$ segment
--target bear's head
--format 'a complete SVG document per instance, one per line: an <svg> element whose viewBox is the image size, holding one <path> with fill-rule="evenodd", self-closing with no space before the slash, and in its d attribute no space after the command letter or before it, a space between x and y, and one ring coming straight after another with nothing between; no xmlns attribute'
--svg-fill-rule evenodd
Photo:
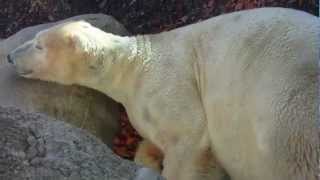
<svg viewBox="0 0 320 180"><path fill-rule="evenodd" d="M7 58L9 63L14 65L19 75L29 78L57 82L63 84L78 84L79 80L84 81L90 81L88 78L92 77L100 71L108 62L112 62L114 51L114 41L107 37L114 35L106 33L99 29L92 26L88 23L83 21L79 21L75 22L70 22L63 24L61 24L40 32L31 40L21 45L11 52L9 54Z"/></svg>

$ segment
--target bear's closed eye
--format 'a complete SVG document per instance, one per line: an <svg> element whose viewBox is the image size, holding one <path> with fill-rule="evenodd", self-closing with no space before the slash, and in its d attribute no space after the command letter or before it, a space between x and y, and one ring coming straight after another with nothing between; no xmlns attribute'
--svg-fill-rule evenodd
<svg viewBox="0 0 320 180"><path fill-rule="evenodd" d="M36 46L35 44L35 48L39 50L42 50L43 48L41 45L37 44Z"/></svg>

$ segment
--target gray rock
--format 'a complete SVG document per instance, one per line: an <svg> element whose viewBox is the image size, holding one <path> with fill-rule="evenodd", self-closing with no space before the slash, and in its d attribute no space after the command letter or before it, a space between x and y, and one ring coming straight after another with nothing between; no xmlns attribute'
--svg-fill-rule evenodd
<svg viewBox="0 0 320 180"><path fill-rule="evenodd" d="M73 86L64 86L52 83L38 81L25 79L17 76L15 72L12 68L6 61L7 54L13 49L24 42L33 38L37 32L59 23L70 21L83 19L96 26L108 32L123 35L129 34L126 30L120 23L110 16L99 14L88 14L74 17L54 23L43 24L26 28L18 32L5 40L0 41L0 105L5 106L14 106L29 112L40 112L75 125L79 127L87 130L104 141L105 143L110 144L112 138L118 128L117 120L119 116L117 103L104 95L95 91L83 87Z"/></svg>
<svg viewBox="0 0 320 180"><path fill-rule="evenodd" d="M62 121L53 121L46 115L34 113L26 113L14 108L6 108L0 107L0 180L93 180L127 180L135 178L137 170L141 168L132 162L123 159L113 154L111 150L102 142L83 130L71 126Z"/></svg>

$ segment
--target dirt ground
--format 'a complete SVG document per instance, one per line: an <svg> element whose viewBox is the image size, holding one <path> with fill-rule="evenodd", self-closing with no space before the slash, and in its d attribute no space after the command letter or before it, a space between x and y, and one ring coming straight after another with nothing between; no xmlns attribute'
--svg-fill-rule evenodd
<svg viewBox="0 0 320 180"><path fill-rule="evenodd" d="M251 8L272 6L293 8L303 10L318 16L318 10L319 4L318 0L0 0L0 38L5 38L23 28L32 25L60 20L72 16L87 13L105 13L113 16L126 26L125 27L134 34L154 33L168 30L196 22L221 14ZM132 159L138 142L141 138L139 136L128 123L129 121L123 108L119 108L122 114L120 121L122 129L119 133L118 137L114 141L114 149L116 153L125 158Z"/></svg>

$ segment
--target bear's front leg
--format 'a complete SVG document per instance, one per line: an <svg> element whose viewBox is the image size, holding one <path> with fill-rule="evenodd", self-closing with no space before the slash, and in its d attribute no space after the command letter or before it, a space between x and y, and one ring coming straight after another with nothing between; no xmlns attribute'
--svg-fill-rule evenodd
<svg viewBox="0 0 320 180"><path fill-rule="evenodd" d="M161 173L162 169L163 154L161 150L149 141L145 139L139 144L139 145L135 155L134 161L137 163L145 166L155 170L160 173Z"/></svg>
<svg viewBox="0 0 320 180"><path fill-rule="evenodd" d="M227 174L224 170L219 164L215 158L210 147L210 142L206 135L202 139L198 140L189 138L185 138L185 139L170 147L165 153L163 164L164 167L162 175L168 180L230 180Z"/></svg>

